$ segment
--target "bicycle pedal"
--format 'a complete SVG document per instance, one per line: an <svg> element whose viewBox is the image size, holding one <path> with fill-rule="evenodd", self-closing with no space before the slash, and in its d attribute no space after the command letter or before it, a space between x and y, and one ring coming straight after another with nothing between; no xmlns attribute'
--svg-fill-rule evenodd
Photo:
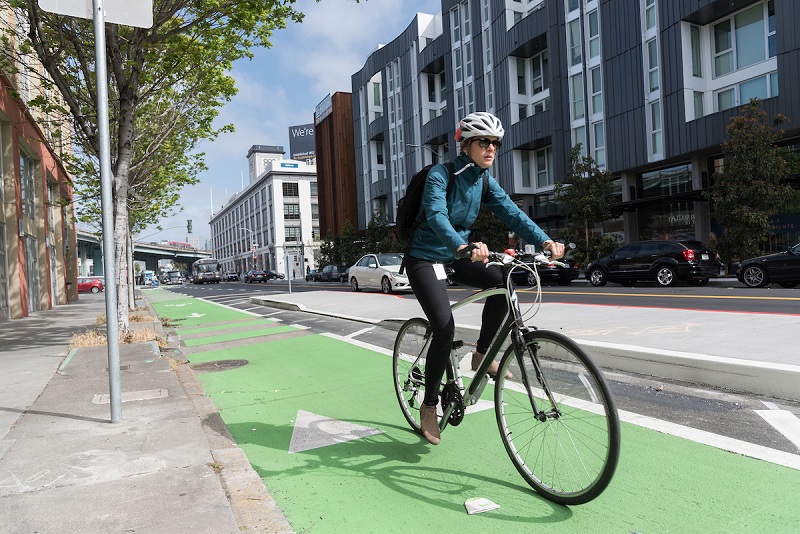
<svg viewBox="0 0 800 534"><path fill-rule="evenodd" d="M464 344L463 340L454 340L452 344L452 349L458 349L464 346Z"/></svg>

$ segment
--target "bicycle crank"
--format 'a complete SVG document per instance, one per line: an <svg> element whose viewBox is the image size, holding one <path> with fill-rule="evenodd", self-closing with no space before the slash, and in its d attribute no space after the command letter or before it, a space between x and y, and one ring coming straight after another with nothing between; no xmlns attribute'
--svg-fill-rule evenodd
<svg viewBox="0 0 800 534"><path fill-rule="evenodd" d="M448 423L453 426L458 426L464 418L465 412L463 397L456 383L452 382L449 382L442 388L441 399L442 408L444 409L448 406L452 406L452 411L448 419Z"/></svg>

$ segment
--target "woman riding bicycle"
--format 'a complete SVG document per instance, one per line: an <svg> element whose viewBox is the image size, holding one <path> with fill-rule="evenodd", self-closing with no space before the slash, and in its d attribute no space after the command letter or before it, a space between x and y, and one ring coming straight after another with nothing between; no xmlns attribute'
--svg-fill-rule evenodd
<svg viewBox="0 0 800 534"><path fill-rule="evenodd" d="M430 169L424 189L420 211L426 218L416 228L406 261L406 270L413 290L430 324L432 335L425 368L425 399L420 409L421 427L424 437L433 445L440 443L440 433L436 412L440 387L454 337L455 326L447 293L445 267L452 269L451 278L461 284L484 289L504 284L500 268L484 266L490 252L484 243L476 242L469 258L455 259L456 252L467 247L470 230L478 215L483 200L492 212L513 231L528 243L539 244L556 259L564 255L564 245L551 240L546 233L519 209L488 171L500 147L504 132L501 121L487 111L468 114L460 123L455 136L462 153L454 159L455 182L451 192L447 194L448 170L443 164L435 165ZM487 298L483 311L481 331L472 358L472 369L476 370L506 314L507 304L503 294ZM499 365L494 361L488 370L491 377L496 374ZM489 181L485 198L483 191L484 173Z"/></svg>

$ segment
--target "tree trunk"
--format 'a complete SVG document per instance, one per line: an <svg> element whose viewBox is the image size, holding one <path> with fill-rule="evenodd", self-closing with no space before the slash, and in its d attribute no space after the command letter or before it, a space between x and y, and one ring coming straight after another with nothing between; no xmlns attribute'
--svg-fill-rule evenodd
<svg viewBox="0 0 800 534"><path fill-rule="evenodd" d="M128 286L128 304L129 310L135 310L136 307L134 289L135 289L133 261L133 244L131 232L128 232L128 237L126 241L128 254L127 255L127 270L128 278L127 276Z"/></svg>
<svg viewBox="0 0 800 534"><path fill-rule="evenodd" d="M127 176L123 177L116 175L114 181L114 229L116 280L117 284L117 318L120 334L127 333L129 326L128 261L128 233Z"/></svg>

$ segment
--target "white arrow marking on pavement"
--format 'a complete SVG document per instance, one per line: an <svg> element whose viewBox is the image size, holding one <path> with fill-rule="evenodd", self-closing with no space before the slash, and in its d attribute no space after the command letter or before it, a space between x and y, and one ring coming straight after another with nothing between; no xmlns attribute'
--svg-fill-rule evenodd
<svg viewBox="0 0 800 534"><path fill-rule="evenodd" d="M800 450L800 420L792 412L785 410L779 410L771 409L769 410L756 410L755 412L789 440Z"/></svg>
<svg viewBox="0 0 800 534"><path fill-rule="evenodd" d="M165 307L182 307L190 304L186 303L183 303L181 304L166 304Z"/></svg>
<svg viewBox="0 0 800 534"><path fill-rule="evenodd" d="M289 450L290 454L350 441L384 433L384 431L344 421L329 418L302 410L298 410Z"/></svg>
<svg viewBox="0 0 800 534"><path fill-rule="evenodd" d="M198 318L203 316L206 314L199 314L195 312L188 316L188 317L193 318Z"/></svg>

